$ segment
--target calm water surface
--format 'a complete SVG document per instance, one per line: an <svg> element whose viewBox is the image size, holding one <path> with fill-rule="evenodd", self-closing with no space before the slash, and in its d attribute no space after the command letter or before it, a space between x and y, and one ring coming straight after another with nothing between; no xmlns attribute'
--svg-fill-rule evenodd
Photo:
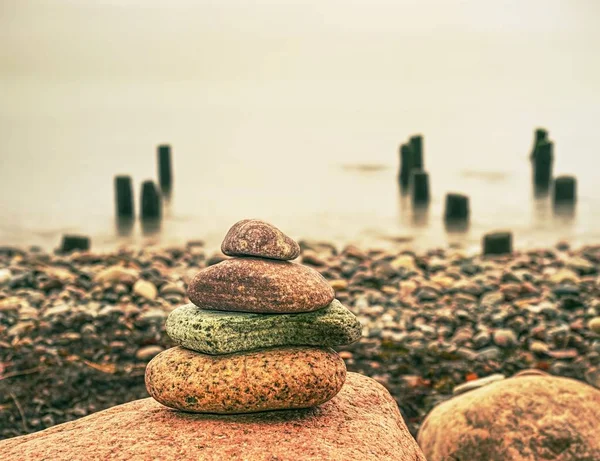
<svg viewBox="0 0 600 461"><path fill-rule="evenodd" d="M145 240L137 226L129 238L117 238L114 220L113 175L123 173L133 175L137 195L142 180L155 177L155 146L166 141L173 146L175 191L158 239L162 244L202 237L215 246L232 223L244 217L259 217L277 224L292 236L382 246L406 237L414 247L456 244L466 247L477 245L484 231L511 228L519 246L542 246L566 238L580 244L600 242L600 160L600 3L595 1L517 1L285 2L209 2L141 0L84 2L72 0L35 1L5 0L0 7L0 244L56 246L63 232L90 233L97 248ZM547 201L532 199L528 158L535 126L547 127L555 144L555 173L577 175L579 200L574 218L555 218ZM412 133L425 134L425 164L431 178L433 200L426 216L415 216L397 189L398 145ZM472 221L468 233L448 236L441 220L445 193L455 191L471 195Z"/></svg>

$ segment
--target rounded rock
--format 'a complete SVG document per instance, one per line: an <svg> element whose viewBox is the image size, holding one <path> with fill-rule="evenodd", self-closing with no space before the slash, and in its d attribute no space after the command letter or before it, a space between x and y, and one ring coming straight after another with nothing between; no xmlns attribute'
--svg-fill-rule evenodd
<svg viewBox="0 0 600 461"><path fill-rule="evenodd" d="M360 339L362 327L357 318L336 299L330 305L317 311L304 313L271 315L237 312L212 311L199 308L191 303L180 307L169 313L166 324L166 332L176 344L192 350L208 354L226 354L282 346L319 346L330 347L350 344Z"/></svg>
<svg viewBox="0 0 600 461"><path fill-rule="evenodd" d="M494 331L493 336L494 343L499 346L503 348L507 348L514 347L518 342L517 336L513 330L505 328L501 328Z"/></svg>
<svg viewBox="0 0 600 461"><path fill-rule="evenodd" d="M146 280L140 279L133 286L133 293L145 299L150 300L154 300L157 296L157 289L155 285L151 282Z"/></svg>
<svg viewBox="0 0 600 461"><path fill-rule="evenodd" d="M478 332L473 338L473 342L476 348L480 349L486 346L490 343L491 336L489 331L485 330Z"/></svg>
<svg viewBox="0 0 600 461"><path fill-rule="evenodd" d="M133 285L138 280L139 276L138 272L136 270L119 266L112 266L102 270L94 277L94 281L98 283L109 283L113 284L122 283L128 285Z"/></svg>
<svg viewBox="0 0 600 461"><path fill-rule="evenodd" d="M186 295L186 291L184 287L180 286L179 284L168 282L161 286L159 292L162 296L173 295L178 295L182 297Z"/></svg>
<svg viewBox="0 0 600 461"><path fill-rule="evenodd" d="M251 256L281 260L291 260L297 258L300 254L300 248L297 242L286 235L276 227L264 221L256 219L245 219L234 224L226 235L220 248L225 255L234 256Z"/></svg>
<svg viewBox="0 0 600 461"><path fill-rule="evenodd" d="M594 317L596 318L592 318L588 323L588 328L594 332L598 334L600 334L600 317Z"/></svg>
<svg viewBox="0 0 600 461"><path fill-rule="evenodd" d="M147 361L151 359L163 351L163 347L156 345L146 346L138 349L135 355L136 359L142 361Z"/></svg>
<svg viewBox="0 0 600 461"><path fill-rule="evenodd" d="M529 345L529 350L534 353L537 354L547 354L550 350L550 346L547 344L541 341L536 340L532 340Z"/></svg>
<svg viewBox="0 0 600 461"><path fill-rule="evenodd" d="M346 377L346 369L343 359L332 349L308 347L277 348L253 352L217 356L198 353L179 347L174 347L159 354L148 364L145 377L147 390L154 399L166 406L188 412L226 414L248 413L274 410L308 408L322 404L334 397L341 389Z"/></svg>
<svg viewBox="0 0 600 461"><path fill-rule="evenodd" d="M1 269L0 270L0 286L5 284L9 282L12 278L12 274L10 270L5 268Z"/></svg>
<svg viewBox="0 0 600 461"><path fill-rule="evenodd" d="M348 283L346 280L342 279L338 279L334 280L331 280L330 283L331 287L336 291L344 291L348 289Z"/></svg>
<svg viewBox="0 0 600 461"><path fill-rule="evenodd" d="M426 418L418 433L417 440L428 461L438 461L455 459L476 460L523 461L538 459L573 461L600 459L600 441L598 437L600 397L600 391L579 381L551 376L530 375L500 381L453 398L435 407Z"/></svg>
<svg viewBox="0 0 600 461"><path fill-rule="evenodd" d="M315 311L328 305L334 300L334 291L322 275L313 269L292 262L249 258L234 258L203 269L193 278L188 288L188 297L192 303L203 309L263 313L294 313Z"/></svg>

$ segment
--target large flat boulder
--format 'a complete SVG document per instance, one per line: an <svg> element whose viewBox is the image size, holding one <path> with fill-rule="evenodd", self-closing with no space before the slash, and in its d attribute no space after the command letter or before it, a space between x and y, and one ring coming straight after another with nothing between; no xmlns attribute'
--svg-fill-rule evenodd
<svg viewBox="0 0 600 461"><path fill-rule="evenodd" d="M395 402L386 389L368 377L349 372L346 383L336 397L319 407L303 410L293 410L225 416L184 413L169 409L149 398L117 406L71 422L52 427L41 432L0 441L0 460L165 460L272 460L329 460L426 461L424 457L401 417Z"/></svg>
<svg viewBox="0 0 600 461"><path fill-rule="evenodd" d="M580 381L537 373L526 372L509 379L501 380L457 396L435 407L429 414L421 427L417 439L428 461L465 460L516 461L552 460L557 461L600 461L600 391Z"/></svg>

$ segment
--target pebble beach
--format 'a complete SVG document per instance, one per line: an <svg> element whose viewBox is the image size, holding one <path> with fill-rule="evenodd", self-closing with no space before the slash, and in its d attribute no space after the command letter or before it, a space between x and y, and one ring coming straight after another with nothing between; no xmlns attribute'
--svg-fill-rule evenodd
<svg viewBox="0 0 600 461"><path fill-rule="evenodd" d="M571 377L600 388L600 245L572 249L564 242L550 248L514 252L510 255L487 257L440 249L420 253L347 247L339 248L329 243L301 241L299 262L320 272L334 289L337 298L361 321L363 338L357 343L335 348L345 361L348 371L362 373L379 381L393 394L412 434L416 434L426 414L437 404L479 383L480 378L496 380L533 368L555 375ZM186 288L198 270L226 259L223 254L206 248L200 240L178 247L124 248L110 252L47 253L38 248L21 249L9 247L0 248L0 439L38 431L115 405L148 396L144 383L144 371L149 360L173 344L164 331L166 316L178 306L188 302Z"/></svg>

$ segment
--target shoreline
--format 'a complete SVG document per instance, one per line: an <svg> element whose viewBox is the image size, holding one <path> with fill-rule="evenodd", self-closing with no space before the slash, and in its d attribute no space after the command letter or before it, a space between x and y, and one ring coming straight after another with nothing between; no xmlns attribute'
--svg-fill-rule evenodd
<svg viewBox="0 0 600 461"><path fill-rule="evenodd" d="M415 253L404 250L373 250L303 241L301 262L320 271L336 290L336 297L356 315L363 325L363 338L353 345L337 348L350 370L368 375L385 385L397 401L413 436L429 410L437 403L450 398L454 387L466 381L498 373L510 376L523 369L537 368L553 374L578 379L600 388L600 244L571 250L565 242L551 248L517 251L510 255L485 258L458 250L434 249ZM199 242L187 245L160 247L131 247L112 251L75 253L64 255L0 247L0 409L0 439L37 431L124 402L147 396L143 380L145 365L155 354L172 345L164 331L164 321L169 311L188 301L184 292L190 279L201 267L218 262L224 257L207 249ZM128 271L107 270L115 266L127 266Z"/></svg>

